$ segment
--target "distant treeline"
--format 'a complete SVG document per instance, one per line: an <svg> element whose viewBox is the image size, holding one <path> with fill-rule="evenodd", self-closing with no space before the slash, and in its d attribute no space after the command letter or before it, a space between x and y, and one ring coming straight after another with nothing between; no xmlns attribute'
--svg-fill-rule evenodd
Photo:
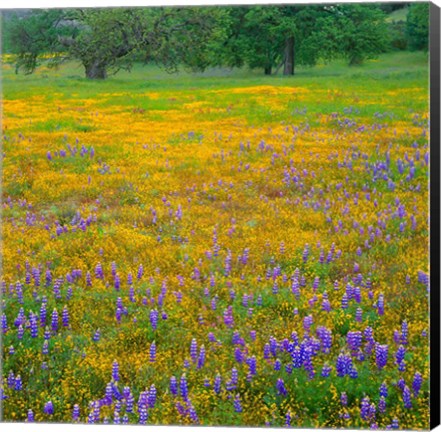
<svg viewBox="0 0 441 432"><path fill-rule="evenodd" d="M365 60L391 50L428 50L429 3L384 3L346 4L299 5L174 7L22 10L3 13L3 52L13 54L17 72L31 73L43 62L52 66L74 59L81 62L89 79L102 79L122 68L128 69L137 61L154 62L169 71L175 71L180 67L199 71L215 66L261 68L267 75L281 71L286 75L293 75L297 65L313 66L320 60L328 61L337 58L345 58L350 66L360 64Z"/></svg>

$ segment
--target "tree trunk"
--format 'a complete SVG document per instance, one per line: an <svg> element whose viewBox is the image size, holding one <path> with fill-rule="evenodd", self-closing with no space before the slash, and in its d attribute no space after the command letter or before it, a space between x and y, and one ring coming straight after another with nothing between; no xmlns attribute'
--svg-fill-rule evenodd
<svg viewBox="0 0 441 432"><path fill-rule="evenodd" d="M105 64L97 60L94 60L93 62L87 63L84 64L86 76L89 79L104 79L107 77L107 73Z"/></svg>
<svg viewBox="0 0 441 432"><path fill-rule="evenodd" d="M265 76L266 75L271 75L272 71L272 66L270 65L271 66L266 66L264 69Z"/></svg>
<svg viewBox="0 0 441 432"><path fill-rule="evenodd" d="M363 62L363 58L361 55L357 54L352 54L349 61L349 66L358 66L362 64Z"/></svg>
<svg viewBox="0 0 441 432"><path fill-rule="evenodd" d="M283 74L286 75L294 75L294 38L295 37L291 36L286 39L285 44L285 56L284 69Z"/></svg>

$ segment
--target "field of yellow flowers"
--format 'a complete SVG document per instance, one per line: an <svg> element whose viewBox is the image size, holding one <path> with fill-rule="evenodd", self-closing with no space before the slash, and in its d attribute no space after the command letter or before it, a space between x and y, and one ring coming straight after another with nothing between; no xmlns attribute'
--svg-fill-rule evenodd
<svg viewBox="0 0 441 432"><path fill-rule="evenodd" d="M429 416L428 283L428 174L429 170L427 58L417 53L382 58L359 69L323 67L291 78L267 77L242 73L168 76L154 68L135 68L132 74L122 73L103 82L87 82L71 64L57 71L42 69L34 76L15 76L11 65L3 65L3 169L2 180L3 256L1 328L3 421L281 426L410 429L428 429Z"/></svg>

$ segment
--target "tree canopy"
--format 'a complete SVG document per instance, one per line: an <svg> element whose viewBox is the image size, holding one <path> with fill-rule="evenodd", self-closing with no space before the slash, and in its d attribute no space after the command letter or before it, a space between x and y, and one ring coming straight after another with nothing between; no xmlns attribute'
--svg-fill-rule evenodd
<svg viewBox="0 0 441 432"><path fill-rule="evenodd" d="M176 71L180 66L196 70L203 70L210 66L219 66L260 68L268 75L283 68L283 74L292 75L297 65L313 66L321 59L345 58L349 64L356 65L391 48L390 34L385 18L387 9L380 4L345 4L194 7L109 8L32 10L23 15L13 17L5 25L6 44L16 57L16 70L31 74L42 60L54 66L67 59L75 59L81 62L88 78L102 79L122 68L130 69L134 61L154 62L170 71ZM421 49L427 46L428 30L428 9L425 3L410 5L406 29L410 48Z"/></svg>

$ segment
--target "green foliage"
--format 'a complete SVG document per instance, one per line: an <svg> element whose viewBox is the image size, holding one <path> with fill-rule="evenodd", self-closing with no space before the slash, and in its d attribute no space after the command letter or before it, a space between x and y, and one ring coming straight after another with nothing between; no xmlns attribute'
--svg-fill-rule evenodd
<svg viewBox="0 0 441 432"><path fill-rule="evenodd" d="M328 32L333 35L327 43L329 44L334 42L334 49L347 59L350 65L362 64L364 60L372 58L387 50L389 40L387 26L385 22L385 15L376 5L366 4L342 4L331 8L336 18L330 23L328 19Z"/></svg>
<svg viewBox="0 0 441 432"><path fill-rule="evenodd" d="M409 49L412 50L419 50L428 51L429 19L429 3L425 2L414 3L409 6L409 10L407 18L407 33Z"/></svg>
<svg viewBox="0 0 441 432"><path fill-rule="evenodd" d="M5 44L16 56L16 68L30 74L45 59L49 65L58 65L62 60L73 59L80 61L88 78L103 79L121 69L130 70L136 61L153 62L171 72L176 72L181 67L194 71L202 71L211 66L244 67L264 70L266 74L277 73L283 65L283 74L291 75L298 66L315 66L317 62L343 58L351 65L359 64L391 48L405 49L408 42L411 49L427 49L428 17L428 5L424 3L410 5L407 23L391 21L386 24L386 12L394 14L408 8L402 3L395 7L385 7L381 4L291 5L251 6L128 8L37 10L8 19L5 26Z"/></svg>
<svg viewBox="0 0 441 432"><path fill-rule="evenodd" d="M349 60L351 64L359 63L386 50L388 39L388 30L384 20L386 15L375 5L357 5L262 6L229 8L228 37L221 46L219 60L230 66L241 66L246 65L252 68L263 68L268 75L274 68L282 65L291 57L294 64L312 66L320 59L328 60L342 55Z"/></svg>
<svg viewBox="0 0 441 432"><path fill-rule="evenodd" d="M141 59L148 61L153 60L171 70L175 70L180 63L195 69L203 69L210 63L205 48L213 38L211 32L218 13L212 9L202 8L105 8L98 9L39 10L26 17L12 19L6 31L12 51L17 55L17 68L29 73L33 72L45 54L65 51L64 58L77 59L83 64L87 78L103 79L122 68L130 69L134 61ZM52 64L58 64L59 57L50 59Z"/></svg>
<svg viewBox="0 0 441 432"><path fill-rule="evenodd" d="M408 43L406 31L406 21L395 21L390 23L389 24L389 32L390 44L393 49L403 50L407 49Z"/></svg>
<svg viewBox="0 0 441 432"><path fill-rule="evenodd" d="M5 44L11 51L17 55L16 64L16 72L22 70L27 74L32 73L39 64L40 57L47 53L55 54L57 58L62 52L62 46L59 41L59 37L65 35L69 32L62 22L64 13L60 10L52 9L54 10L37 10L32 12L29 16L23 17L14 14L11 19L5 22Z"/></svg>

